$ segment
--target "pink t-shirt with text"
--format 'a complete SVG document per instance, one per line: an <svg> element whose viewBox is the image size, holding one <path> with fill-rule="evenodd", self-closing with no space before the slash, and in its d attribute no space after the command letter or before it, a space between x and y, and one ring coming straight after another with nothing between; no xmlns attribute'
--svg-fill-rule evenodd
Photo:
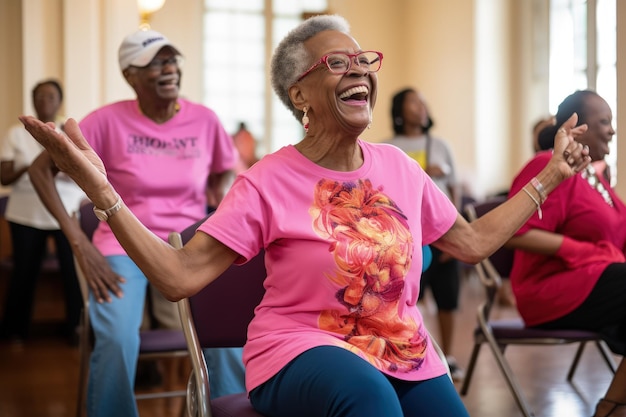
<svg viewBox="0 0 626 417"><path fill-rule="evenodd" d="M209 174L223 172L234 168L238 155L231 140L213 111L201 105L180 98L180 109L173 118L159 125L141 113L137 101L133 100L117 102L98 109L87 116L79 124L85 137L104 163L109 180L126 204L144 225L165 241L170 231L183 229L206 215L206 187ZM106 222L101 222L93 238L94 243L104 256L126 254Z"/></svg>
<svg viewBox="0 0 626 417"><path fill-rule="evenodd" d="M385 373L406 380L421 380L443 375L446 371L430 342L417 304L422 264L421 247L441 237L453 225L458 211L419 166L395 146L358 141L365 161L360 168L351 172L337 172L320 167L304 157L291 145L266 157L238 177L214 215L199 228L239 253L241 262L252 258L263 247L268 275L264 283L266 292L248 329L248 340L244 350L247 390L251 390L268 380L291 360L306 350L323 345L339 346L357 354Z"/></svg>

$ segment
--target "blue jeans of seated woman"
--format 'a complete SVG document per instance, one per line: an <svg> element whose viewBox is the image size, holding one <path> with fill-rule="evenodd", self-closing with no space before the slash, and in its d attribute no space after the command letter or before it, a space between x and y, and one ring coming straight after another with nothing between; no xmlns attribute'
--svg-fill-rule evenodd
<svg viewBox="0 0 626 417"><path fill-rule="evenodd" d="M89 295L90 305L90 318L95 338L95 346L91 355L87 399L87 412L90 417L107 417L114 416L137 417L138 412L134 395L134 383L139 350L139 330L141 325L148 281L141 271L128 256L110 256L106 259L114 272L125 278L126 282L120 285L124 294L121 298L113 296L111 303L97 303L91 291ZM233 380L235 385L244 386L243 378L239 372L229 373L229 369L219 369L220 379ZM238 355L240 364L240 350L235 350L233 354ZM204 353L210 356L211 349Z"/></svg>

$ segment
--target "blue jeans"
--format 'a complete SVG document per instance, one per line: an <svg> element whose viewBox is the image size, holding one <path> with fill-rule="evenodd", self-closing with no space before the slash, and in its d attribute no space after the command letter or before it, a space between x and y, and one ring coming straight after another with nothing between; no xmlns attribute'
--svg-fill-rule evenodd
<svg viewBox="0 0 626 417"><path fill-rule="evenodd" d="M97 303L90 291L90 318L95 337L95 346L91 355L87 399L87 414L91 417L123 416L128 417L139 416L134 395L134 383L139 350L139 330L141 325L148 281L141 271L128 256L109 256L107 260L113 271L127 280L121 286L124 293L122 298L112 297L112 303ZM244 383L240 373L229 374L229 368L220 368L217 372L222 374L219 379L239 381L241 387ZM241 364L241 350L234 350L230 353L238 358Z"/></svg>
<svg viewBox="0 0 626 417"><path fill-rule="evenodd" d="M246 392L245 383L245 370L242 358L242 348L213 348L211 349L203 349L203 353L206 361L209 374L210 390L211 399L231 394Z"/></svg>
<svg viewBox="0 0 626 417"><path fill-rule="evenodd" d="M306 351L293 360L271 379L253 390L249 395L254 408L263 414L274 417L453 417L470 417L451 381L447 375L419 382L402 381L385 375L369 363L346 349L332 346L321 346Z"/></svg>

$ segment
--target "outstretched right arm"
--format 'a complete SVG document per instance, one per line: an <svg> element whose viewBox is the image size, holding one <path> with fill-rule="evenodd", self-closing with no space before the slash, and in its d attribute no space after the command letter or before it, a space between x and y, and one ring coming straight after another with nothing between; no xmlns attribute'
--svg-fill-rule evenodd
<svg viewBox="0 0 626 417"><path fill-rule="evenodd" d="M149 231L122 202L122 208L107 220L117 239L130 257L144 273L151 283L169 299L174 301L194 294L219 276L236 258L238 254L212 237L204 233L198 233L181 249L177 250ZM119 196L107 178L103 163L84 138L75 120L69 119L64 127L67 136L54 131L52 127L32 117L24 116L19 119L35 139L45 147L51 160L47 163L48 171L54 166L71 177L83 190L96 207L107 210L118 202Z"/></svg>

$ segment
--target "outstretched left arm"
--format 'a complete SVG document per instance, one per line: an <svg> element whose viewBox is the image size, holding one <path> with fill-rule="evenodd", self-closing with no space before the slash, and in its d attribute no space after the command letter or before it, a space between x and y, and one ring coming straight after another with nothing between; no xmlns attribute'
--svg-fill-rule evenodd
<svg viewBox="0 0 626 417"><path fill-rule="evenodd" d="M576 126L577 115L573 114L556 133L554 152L546 167L536 177L537 183L533 184L529 183L509 200L469 224L460 214L450 230L432 245L462 261L472 264L479 262L494 252L507 242L513 235L530 217L538 208L545 197L564 180L578 173L590 163L589 148L573 140L587 130L586 125Z"/></svg>

